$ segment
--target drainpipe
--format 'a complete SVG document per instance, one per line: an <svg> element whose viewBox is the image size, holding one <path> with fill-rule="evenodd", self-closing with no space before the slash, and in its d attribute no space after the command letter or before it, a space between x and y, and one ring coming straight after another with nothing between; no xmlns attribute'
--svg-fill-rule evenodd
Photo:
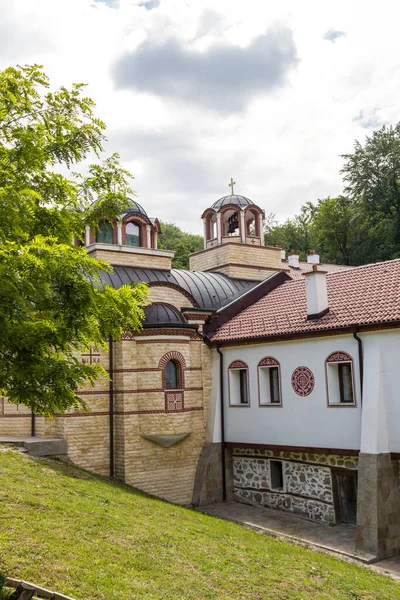
<svg viewBox="0 0 400 600"><path fill-rule="evenodd" d="M220 357L220 399L221 421L221 460L222 478L222 482L223 502L227 502L226 483L226 472L225 449L225 433L224 410L224 375L223 358L223 354L220 349L220 345L217 343L216 349Z"/></svg>
<svg viewBox="0 0 400 600"><path fill-rule="evenodd" d="M357 341L358 345L359 370L359 371L361 387L361 404L362 406L363 384L363 366L364 368L363 359L363 345L362 340L358 335L358 331L357 326L353 326L352 331L354 339Z"/></svg>
<svg viewBox="0 0 400 600"><path fill-rule="evenodd" d="M35 437L35 415L33 411L31 411L31 436L34 437Z"/></svg>
<svg viewBox="0 0 400 600"><path fill-rule="evenodd" d="M110 477L114 477L114 384L113 380L114 376L113 343L112 337L110 335L109 340L109 432L110 450L109 467Z"/></svg>

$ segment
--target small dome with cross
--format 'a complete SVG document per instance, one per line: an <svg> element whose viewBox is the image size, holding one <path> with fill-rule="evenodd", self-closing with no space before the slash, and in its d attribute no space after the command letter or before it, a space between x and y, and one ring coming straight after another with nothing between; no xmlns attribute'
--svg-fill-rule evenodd
<svg viewBox="0 0 400 600"><path fill-rule="evenodd" d="M231 194L224 196L218 200L213 204L211 208L217 212L221 210L225 206L232 205L237 206L243 210L247 207L254 204L250 199L244 196L240 195L234 194L234 186L237 183L231 178L229 185L227 186L231 188Z"/></svg>

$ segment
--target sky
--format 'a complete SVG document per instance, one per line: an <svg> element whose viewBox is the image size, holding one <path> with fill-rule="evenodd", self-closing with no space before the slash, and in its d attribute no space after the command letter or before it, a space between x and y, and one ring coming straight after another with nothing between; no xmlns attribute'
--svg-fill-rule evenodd
<svg viewBox="0 0 400 600"><path fill-rule="evenodd" d="M119 152L123 166L134 175L132 186L149 216L175 223L188 232L202 233L201 213L220 197L230 193L230 177L236 181L235 192L244 195L281 222L299 212L303 203L341 194L343 187L340 171L343 164L342 154L351 153L356 139L362 143L375 128L400 122L400 44L398 34L400 4L393 0L361 0L326 2L310 0L31 0L0 0L0 69L17 64L42 64L54 88L74 82L87 82L87 94L96 101L96 115L107 123L107 154Z"/></svg>

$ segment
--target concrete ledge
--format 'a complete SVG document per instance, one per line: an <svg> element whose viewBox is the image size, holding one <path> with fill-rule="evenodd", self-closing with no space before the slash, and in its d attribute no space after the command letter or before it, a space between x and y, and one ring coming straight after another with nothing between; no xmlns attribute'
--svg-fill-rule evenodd
<svg viewBox="0 0 400 600"><path fill-rule="evenodd" d="M67 455L68 449L68 444L67 440L59 439L54 439L38 438L24 441L23 446L30 455L38 457L53 456L60 456Z"/></svg>
<svg viewBox="0 0 400 600"><path fill-rule="evenodd" d="M6 585L15 588L17 588L21 583L31 589L35 589L35 596L41 599L58 600L74 600L73 598L59 593L51 591L45 588L40 587L32 583L17 579L11 578L6 578Z"/></svg>

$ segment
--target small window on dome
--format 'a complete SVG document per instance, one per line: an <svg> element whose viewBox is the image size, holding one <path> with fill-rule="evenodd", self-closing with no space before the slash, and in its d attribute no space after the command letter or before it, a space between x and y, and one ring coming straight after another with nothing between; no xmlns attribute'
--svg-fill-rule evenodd
<svg viewBox="0 0 400 600"><path fill-rule="evenodd" d="M135 223L133 222L129 222L126 226L126 245L140 247L140 230L139 226Z"/></svg>
<svg viewBox="0 0 400 600"><path fill-rule="evenodd" d="M106 221L104 221L100 223L99 228L97 234L97 242L99 243L112 244L113 242L113 226L110 222Z"/></svg>

